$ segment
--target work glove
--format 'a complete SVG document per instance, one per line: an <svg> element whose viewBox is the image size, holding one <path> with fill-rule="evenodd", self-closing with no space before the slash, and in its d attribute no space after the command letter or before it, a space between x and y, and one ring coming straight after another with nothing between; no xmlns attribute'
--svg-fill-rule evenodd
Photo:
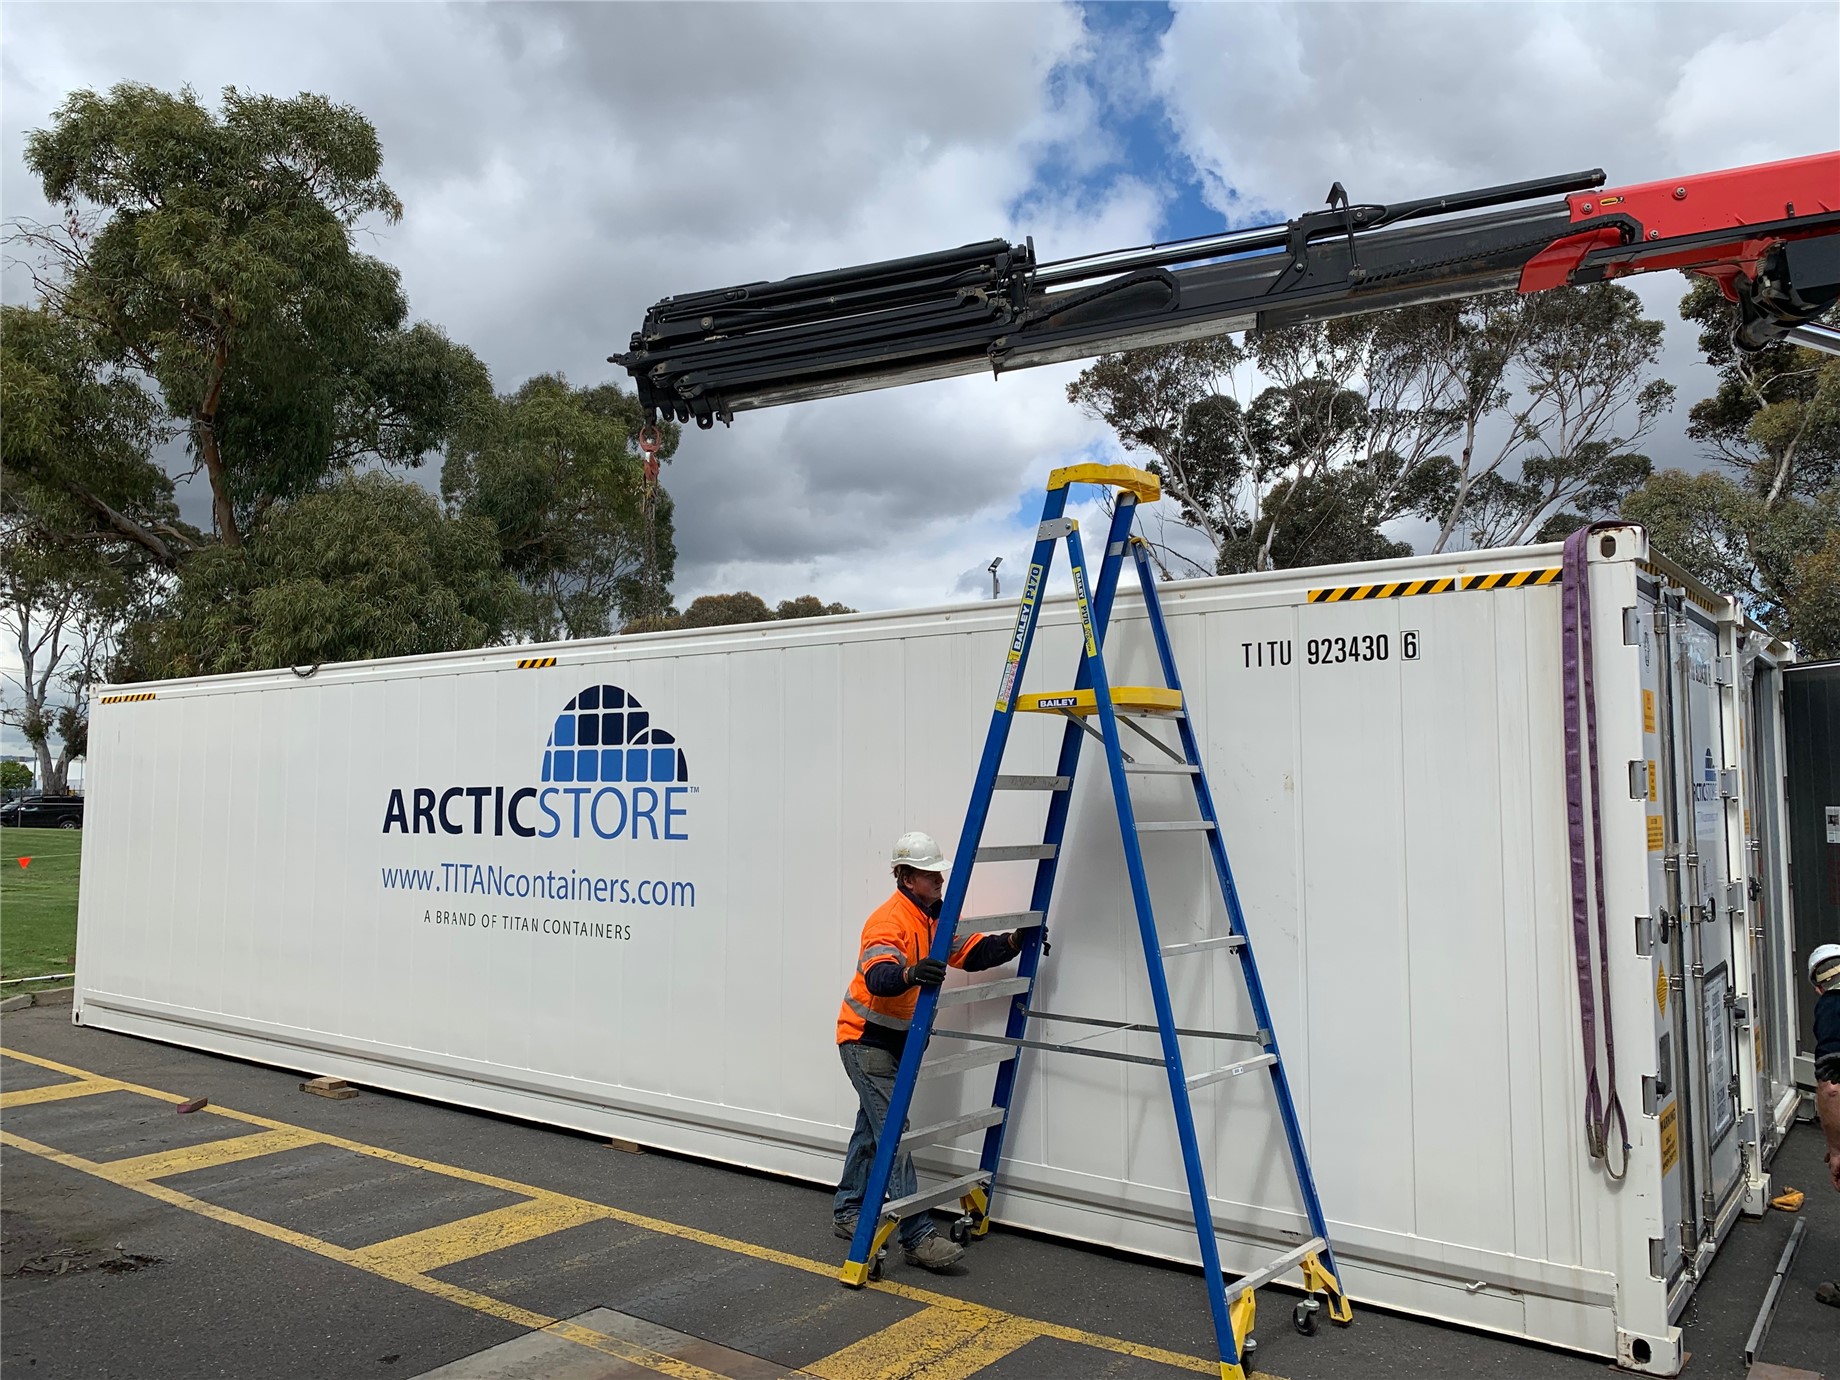
<svg viewBox="0 0 1840 1380"><path fill-rule="evenodd" d="M1011 931L1007 936L1008 945L1012 954L1020 954L1025 941L1025 932L1021 930Z"/></svg>
<svg viewBox="0 0 1840 1380"><path fill-rule="evenodd" d="M947 965L939 959L927 957L908 967L905 974L910 985L933 987L940 985L943 981L947 971Z"/></svg>

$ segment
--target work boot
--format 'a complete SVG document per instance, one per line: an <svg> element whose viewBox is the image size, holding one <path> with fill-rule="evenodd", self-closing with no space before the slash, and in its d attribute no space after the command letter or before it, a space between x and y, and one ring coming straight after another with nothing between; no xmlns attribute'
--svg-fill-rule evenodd
<svg viewBox="0 0 1840 1380"><path fill-rule="evenodd" d="M1833 1282L1824 1282L1817 1286L1815 1293L1816 1301L1823 1304L1840 1307L1840 1285Z"/></svg>
<svg viewBox="0 0 1840 1380"><path fill-rule="evenodd" d="M919 1266L930 1271L942 1271L958 1263L965 1253L963 1248L935 1234L924 1237L917 1247L905 1247L903 1252L906 1263Z"/></svg>
<svg viewBox="0 0 1840 1380"><path fill-rule="evenodd" d="M859 1220L855 1218L843 1219L837 1219L833 1218L833 1235L844 1240L853 1240Z"/></svg>

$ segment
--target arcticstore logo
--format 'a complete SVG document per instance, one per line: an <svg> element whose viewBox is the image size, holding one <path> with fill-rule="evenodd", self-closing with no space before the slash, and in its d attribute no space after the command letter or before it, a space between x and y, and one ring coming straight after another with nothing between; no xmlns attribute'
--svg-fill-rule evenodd
<svg viewBox="0 0 1840 1380"><path fill-rule="evenodd" d="M687 840L688 797L693 794L686 756L673 734L653 724L651 713L622 687L603 684L587 687L568 702L554 720L542 753L537 784L420 786L391 789L385 808L382 833L511 836L526 838Z"/></svg>

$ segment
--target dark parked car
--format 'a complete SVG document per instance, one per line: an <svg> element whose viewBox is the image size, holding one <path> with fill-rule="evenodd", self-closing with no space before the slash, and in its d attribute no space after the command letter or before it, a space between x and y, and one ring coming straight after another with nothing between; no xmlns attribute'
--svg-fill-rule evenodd
<svg viewBox="0 0 1840 1380"><path fill-rule="evenodd" d="M36 793L30 793L0 806L0 827L23 827L81 829L83 821L84 799L81 795L50 796Z"/></svg>

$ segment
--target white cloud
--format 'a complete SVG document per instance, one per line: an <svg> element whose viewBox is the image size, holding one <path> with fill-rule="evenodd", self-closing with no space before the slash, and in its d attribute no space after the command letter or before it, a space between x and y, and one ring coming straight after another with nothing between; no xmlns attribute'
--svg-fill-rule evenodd
<svg viewBox="0 0 1840 1380"><path fill-rule="evenodd" d="M1614 186L1813 153L1840 145L1840 95L1833 77L1840 46L1840 8L1830 4L1401 4L1179 4L1151 72L1186 150L1202 172L1209 203L1240 224L1288 217L1321 204L1330 182L1341 179L1354 200L1387 202L1600 167ZM1650 315L1668 325L1660 371L1680 390L1676 407L1648 443L1658 464L1698 468L1703 459L1684 433L1687 407L1716 385L1677 309L1688 280L1667 274L1631 282Z"/></svg>

